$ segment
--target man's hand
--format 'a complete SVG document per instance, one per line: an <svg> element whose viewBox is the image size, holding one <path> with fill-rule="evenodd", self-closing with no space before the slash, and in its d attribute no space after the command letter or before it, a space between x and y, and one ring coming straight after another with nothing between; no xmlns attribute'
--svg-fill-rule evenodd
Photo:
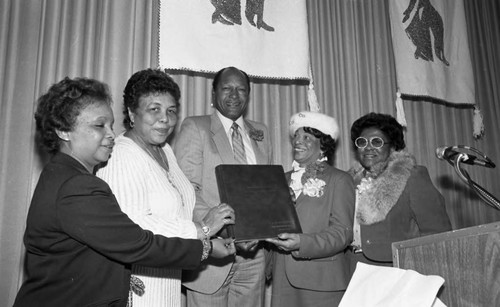
<svg viewBox="0 0 500 307"><path fill-rule="evenodd" d="M284 251L295 251L299 249L300 247L300 235L295 233L283 233L278 235L278 239L272 238L266 239L266 241L271 243L275 245L280 249Z"/></svg>
<svg viewBox="0 0 500 307"><path fill-rule="evenodd" d="M212 239L211 241L213 246L212 251L210 255L210 257L217 258L224 258L228 256L234 255L236 252L235 244L234 243L234 239L230 238L226 239Z"/></svg>

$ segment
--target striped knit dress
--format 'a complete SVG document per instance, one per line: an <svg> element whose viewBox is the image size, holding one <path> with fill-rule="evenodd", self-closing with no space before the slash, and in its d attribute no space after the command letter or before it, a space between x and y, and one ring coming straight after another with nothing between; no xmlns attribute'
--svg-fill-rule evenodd
<svg viewBox="0 0 500 307"><path fill-rule="evenodd" d="M168 174L161 166L133 141L122 134L115 139L115 146L108 164L97 172L97 175L108 183L116 197L121 208L132 220L143 228L168 237L196 238L196 228L192 220L192 215L195 202L195 194L194 189L189 181L181 171L171 148L167 143L163 149L169 162L169 170ZM181 270L176 269L150 268L139 266L133 266L132 273L141 279L145 285L145 293L141 296L133 295L133 307L172 306L181 306Z"/></svg>

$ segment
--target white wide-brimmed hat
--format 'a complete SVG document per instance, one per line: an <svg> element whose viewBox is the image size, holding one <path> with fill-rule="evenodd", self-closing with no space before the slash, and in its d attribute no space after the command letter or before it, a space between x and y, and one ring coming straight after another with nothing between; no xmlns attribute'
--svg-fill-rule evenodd
<svg viewBox="0 0 500 307"><path fill-rule="evenodd" d="M330 136L336 141L339 135L339 127L337 122L334 118L318 112L303 111L295 114L291 117L289 125L289 134L293 137L296 131L300 128L306 127L310 127L318 130L325 134Z"/></svg>

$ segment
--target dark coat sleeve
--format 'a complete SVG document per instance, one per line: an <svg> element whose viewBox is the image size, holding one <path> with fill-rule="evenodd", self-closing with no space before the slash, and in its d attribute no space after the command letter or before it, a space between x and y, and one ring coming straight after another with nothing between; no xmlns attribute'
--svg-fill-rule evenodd
<svg viewBox="0 0 500 307"><path fill-rule="evenodd" d="M74 239L86 245L100 253L118 262L158 267L194 268L200 264L202 249L201 241L175 238L167 238L142 229L132 221L121 211L117 202L108 185L100 179L92 175L83 174L72 177L63 184L59 190L57 202L57 214L61 229Z"/></svg>
<svg viewBox="0 0 500 307"><path fill-rule="evenodd" d="M433 184L429 175L427 168L420 166L415 168L414 172L407 183L410 189L410 206L417 224L420 232L420 236L424 236L451 230L451 224L448 215L446 211L444 198Z"/></svg>

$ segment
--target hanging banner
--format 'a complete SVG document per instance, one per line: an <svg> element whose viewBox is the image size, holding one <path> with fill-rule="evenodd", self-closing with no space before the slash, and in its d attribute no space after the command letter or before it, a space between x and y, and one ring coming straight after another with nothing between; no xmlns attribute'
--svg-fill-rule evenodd
<svg viewBox="0 0 500 307"><path fill-rule="evenodd" d="M309 80L309 46L306 4L305 0L231 0L160 0L159 43L159 63L161 68L206 72L216 72L225 66L236 66L252 76L275 79L300 79Z"/></svg>
<svg viewBox="0 0 500 307"><path fill-rule="evenodd" d="M396 64L397 84L401 94L415 96L427 96L455 104L475 104L475 90L473 73L468 43L464 6L462 0L389 0L392 39Z"/></svg>

